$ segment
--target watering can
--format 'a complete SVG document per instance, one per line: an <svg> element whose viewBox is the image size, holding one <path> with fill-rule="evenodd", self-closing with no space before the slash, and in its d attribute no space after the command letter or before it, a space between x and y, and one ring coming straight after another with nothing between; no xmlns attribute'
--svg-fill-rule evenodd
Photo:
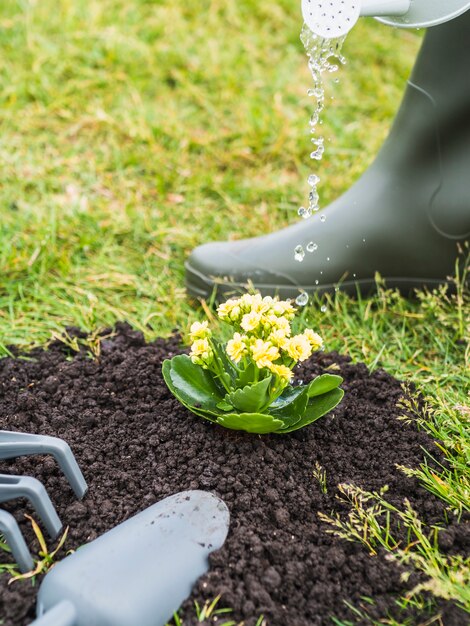
<svg viewBox="0 0 470 626"><path fill-rule="evenodd" d="M313 33L323 38L330 39L344 36L354 27L360 16L372 16L386 24L406 28L422 28L437 25L458 17L470 8L470 0L302 0L302 13L305 22Z"/></svg>
<svg viewBox="0 0 470 626"><path fill-rule="evenodd" d="M195 581L208 570L208 555L222 546L228 533L229 513L225 503L214 495L203 491L186 491L169 497L155 504L89 543L61 561L45 576L38 593L37 620L30 626L164 626L190 594Z"/></svg>

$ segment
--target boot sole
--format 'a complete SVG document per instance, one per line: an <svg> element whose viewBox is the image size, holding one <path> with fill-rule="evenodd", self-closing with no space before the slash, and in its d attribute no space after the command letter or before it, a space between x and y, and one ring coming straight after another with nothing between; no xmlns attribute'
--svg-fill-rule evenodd
<svg viewBox="0 0 470 626"><path fill-rule="evenodd" d="M333 293L340 290L352 296L369 296L377 292L377 283L375 279L360 279L352 281L345 280L336 284L312 285L277 285L257 283L255 289L263 295L278 295L281 299L296 298L302 290L310 294L318 294ZM215 299L239 296L249 290L249 283L241 283L218 277L210 277L200 272L187 262L185 264L186 275L185 282L187 291L190 296L200 299ZM426 288L431 290L446 284L450 293L455 292L455 282L449 279L412 278L402 277L381 277L387 289L397 289L404 295L409 296L413 294L416 289Z"/></svg>

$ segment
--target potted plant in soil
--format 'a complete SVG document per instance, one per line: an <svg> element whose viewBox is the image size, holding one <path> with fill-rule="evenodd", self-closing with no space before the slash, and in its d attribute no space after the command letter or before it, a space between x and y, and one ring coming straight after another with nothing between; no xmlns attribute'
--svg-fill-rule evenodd
<svg viewBox="0 0 470 626"><path fill-rule="evenodd" d="M339 386L343 379L338 375L324 374L305 384L293 386L293 369L297 363L305 360L323 345L321 337L311 329L293 335L291 323L297 311L290 302L267 296L246 294L239 298L228 300L217 307L218 317L232 328L233 335L226 343L214 337L207 321L194 323L190 329L191 355L179 355L163 362L162 371L166 384L179 401L196 415L226 428L261 434L271 433L286 434L311 424L332 410L342 399L344 392Z"/></svg>

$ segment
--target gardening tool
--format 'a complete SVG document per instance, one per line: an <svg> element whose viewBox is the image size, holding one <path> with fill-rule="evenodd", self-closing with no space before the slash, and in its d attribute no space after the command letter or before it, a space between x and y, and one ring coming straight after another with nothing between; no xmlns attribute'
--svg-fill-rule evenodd
<svg viewBox="0 0 470 626"><path fill-rule="evenodd" d="M385 23L407 28L416 28L432 26L448 21L460 15L470 8L470 0L302 0L302 13L305 22L312 32L327 39L345 36L351 30L361 16L371 16L379 18Z"/></svg>
<svg viewBox="0 0 470 626"><path fill-rule="evenodd" d="M48 532L53 540L57 537L62 527L62 524L43 484L38 480L32 477L0 474L0 503L12 500L18 498L27 498L36 510Z"/></svg>
<svg viewBox="0 0 470 626"><path fill-rule="evenodd" d="M15 518L8 512L0 510L0 533L4 538L10 549L14 559L20 570L23 574L30 571L34 568L33 560Z"/></svg>
<svg viewBox="0 0 470 626"><path fill-rule="evenodd" d="M359 292L366 296L376 289L376 272L384 279L388 288L396 288L409 295L415 289L433 289L445 283L452 291L458 246L463 249L470 236L470 200L469 191L470 153L470 44L470 4L468 0L414 0L406 16L387 19L399 26L419 26L460 15L427 31L401 106L391 131L376 159L355 183L324 210L271 234L245 239L207 243L194 249L186 264L186 285L189 293L198 298L224 298L245 291L249 283L264 295L278 295L283 298L296 298L300 292L334 294L338 288L354 296ZM299 244L304 255L296 258L294 251ZM465 259L461 257L459 264L463 276ZM355 160L363 159L359 152Z"/></svg>
<svg viewBox="0 0 470 626"><path fill-rule="evenodd" d="M7 431L0 431L0 461L26 455L39 454L52 454L64 473L77 497L82 498L87 490L87 484L71 450L68 444L61 439L54 437ZM40 481L32 477L0 474L0 502L5 502L16 498L25 497L32 503L51 537L55 539L63 526L45 488ZM4 511L0 511L0 532L5 538L20 569L23 573L33 569L33 561L17 523L11 515Z"/></svg>
<svg viewBox="0 0 470 626"><path fill-rule="evenodd" d="M51 454L56 460L71 486L77 497L80 499L84 496L87 490L87 485L82 473L72 452L68 444L63 440L59 438L48 436L25 433L6 431L2 430L0 433L0 460L15 458L21 456L40 454Z"/></svg>
<svg viewBox="0 0 470 626"><path fill-rule="evenodd" d="M208 570L208 555L222 546L227 535L229 524L229 513L225 504L213 494L201 491L186 491L169 497L155 504L83 547L57 564L45 577L39 589L36 626L163 626L189 595L196 580Z"/></svg>

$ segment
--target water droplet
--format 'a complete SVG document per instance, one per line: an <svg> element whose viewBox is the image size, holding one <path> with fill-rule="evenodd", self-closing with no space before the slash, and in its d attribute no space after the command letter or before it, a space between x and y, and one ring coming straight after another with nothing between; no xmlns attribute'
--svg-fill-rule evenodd
<svg viewBox="0 0 470 626"><path fill-rule="evenodd" d="M356 273L353 273L353 277L356 278Z"/></svg>
<svg viewBox="0 0 470 626"><path fill-rule="evenodd" d="M320 217L320 221L323 222L327 221L326 220L326 217L323 213Z"/></svg>
<svg viewBox="0 0 470 626"><path fill-rule="evenodd" d="M295 303L299 306L304 306L308 304L309 298L308 294L305 292L301 292L297 297L295 301Z"/></svg>
<svg viewBox="0 0 470 626"><path fill-rule="evenodd" d="M315 281L315 285L318 285L319 284L319 280L317 278Z"/></svg>
<svg viewBox="0 0 470 626"><path fill-rule="evenodd" d="M362 240L365 244L366 240L364 237Z"/></svg>
<svg viewBox="0 0 470 626"><path fill-rule="evenodd" d="M317 205L319 200L319 196L317 191L315 190L317 189L312 189L309 193L309 201L310 207L318 206Z"/></svg>
<svg viewBox="0 0 470 626"><path fill-rule="evenodd" d="M330 257L326 257L326 261L329 262L330 261Z"/></svg>
<svg viewBox="0 0 470 626"><path fill-rule="evenodd" d="M316 126L319 120L319 116L318 112L315 111L311 116L309 122L310 126Z"/></svg>
<svg viewBox="0 0 470 626"><path fill-rule="evenodd" d="M310 242L309 242L306 248L309 253L313 253L314 252L318 249L318 245L312 241Z"/></svg>
<svg viewBox="0 0 470 626"><path fill-rule="evenodd" d="M308 209L302 206L298 210L298 215L304 219L307 219L311 217L312 213L312 211L310 207Z"/></svg>
<svg viewBox="0 0 470 626"><path fill-rule="evenodd" d="M305 256L305 252L302 246L301 245L297 245L294 251L294 257L296 261L301 262L303 261Z"/></svg>
<svg viewBox="0 0 470 626"><path fill-rule="evenodd" d="M312 152L311 151L310 158L317 160L321 160L323 156L324 150L324 149L323 145L321 145L317 147L317 149Z"/></svg>
<svg viewBox="0 0 470 626"><path fill-rule="evenodd" d="M321 310L322 313L326 313L327 311L328 310L326 305L322 305L320 310Z"/></svg>
<svg viewBox="0 0 470 626"><path fill-rule="evenodd" d="M308 178L308 184L312 187L316 186L320 181L320 177L315 174L311 174Z"/></svg>

